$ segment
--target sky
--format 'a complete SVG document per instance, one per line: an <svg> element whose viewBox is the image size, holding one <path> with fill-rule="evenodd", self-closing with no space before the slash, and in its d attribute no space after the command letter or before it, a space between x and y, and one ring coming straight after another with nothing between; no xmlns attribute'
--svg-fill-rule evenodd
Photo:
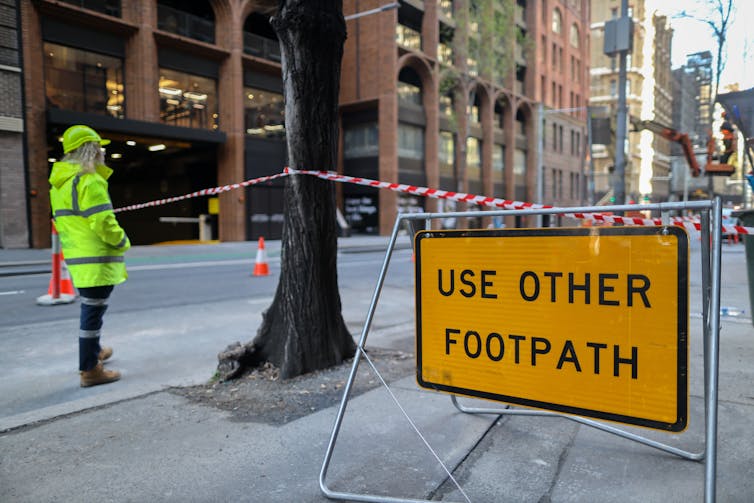
<svg viewBox="0 0 754 503"><path fill-rule="evenodd" d="M715 0L663 0L657 2L659 12L669 16L671 25L674 30L672 52L672 67L676 68L684 65L687 54L708 50L716 57L717 45L711 29L707 24L699 20L677 17L681 10L685 9L701 18L709 11L704 9L715 4ZM754 30L747 31L747 23L754 23L754 0L734 0L734 8L729 27L725 51L727 58L721 77L721 91L729 84L739 83L742 90L754 87ZM719 16L712 19L719 21Z"/></svg>

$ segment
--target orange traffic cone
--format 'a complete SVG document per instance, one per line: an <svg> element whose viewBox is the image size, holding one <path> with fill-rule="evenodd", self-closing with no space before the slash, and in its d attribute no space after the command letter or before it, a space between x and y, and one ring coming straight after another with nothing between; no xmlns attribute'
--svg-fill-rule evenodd
<svg viewBox="0 0 754 503"><path fill-rule="evenodd" d="M60 277L59 290L60 294L71 295L75 297L77 294L74 288L70 274L67 268L63 254L61 252L61 273ZM48 294L52 294L52 279L51 284L48 290Z"/></svg>
<svg viewBox="0 0 754 503"><path fill-rule="evenodd" d="M260 237L258 241L258 249L256 259L255 267L253 273L254 276L264 276L269 275L269 267L267 261L264 239L263 237Z"/></svg>
<svg viewBox="0 0 754 503"><path fill-rule="evenodd" d="M37 298L36 300L38 305L52 305L70 303L75 301L76 295L67 269L63 261L61 248L58 234L53 222L51 239L52 243L52 274L48 289L48 293Z"/></svg>

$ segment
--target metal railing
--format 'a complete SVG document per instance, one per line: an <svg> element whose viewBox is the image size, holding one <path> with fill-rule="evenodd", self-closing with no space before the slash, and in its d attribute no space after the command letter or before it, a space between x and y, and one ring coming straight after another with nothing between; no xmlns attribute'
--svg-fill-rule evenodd
<svg viewBox="0 0 754 503"><path fill-rule="evenodd" d="M62 0L63 2L74 6L108 15L115 17L121 17L121 4L120 0Z"/></svg>
<svg viewBox="0 0 754 503"><path fill-rule="evenodd" d="M715 502L716 488L720 322L721 220L721 202L718 198L713 201L702 201L679 203L662 203L628 206L553 208L514 210L498 210L486 212L484 216L545 215L554 215L567 212L588 213L607 211L624 211L637 209L664 212L691 209L701 212L701 227L702 313L704 388L704 415L705 431L704 448L698 452L685 451L674 446L655 441L610 425L573 415L544 410L512 409L503 405L497 408L471 408L460 405L454 396L451 403L461 412L479 414L550 416L563 417L680 457L685 459L704 462L704 502L709 503ZM348 403L349 397L362 355L366 355L365 347L397 238L399 230L403 228L404 220L410 227L414 220L418 226L424 219L424 228L431 228L431 220L452 217L475 217L474 212L400 214L396 219L371 302L366 316L349 377L347 381L320 472L319 483L321 492L330 499L366 502L415 503L429 503L429 500L332 490L326 482L329 467ZM461 493L465 494L441 460L425 440L425 444L456 484ZM414 424L401 407L409 422L420 435ZM383 385L390 391L389 385L383 381ZM379 374L373 364L372 369Z"/></svg>
<svg viewBox="0 0 754 503"><path fill-rule="evenodd" d="M244 52L251 55L277 62L281 62L280 46L277 40L270 39L248 32L243 32Z"/></svg>
<svg viewBox="0 0 754 503"><path fill-rule="evenodd" d="M157 9L158 18L157 19L158 29L204 42L213 44L215 40L215 25L214 21L207 20L195 15L169 7L164 5L158 4Z"/></svg>

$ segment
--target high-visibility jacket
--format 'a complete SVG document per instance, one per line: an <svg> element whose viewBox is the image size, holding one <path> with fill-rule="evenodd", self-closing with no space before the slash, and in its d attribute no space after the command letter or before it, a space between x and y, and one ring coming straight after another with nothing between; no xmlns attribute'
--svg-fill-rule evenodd
<svg viewBox="0 0 754 503"><path fill-rule="evenodd" d="M130 247L130 242L125 232L117 222L109 195L107 179L113 171L105 165L99 165L94 173L81 173L79 164L66 162L56 162L53 166L49 181L51 185L50 198L54 221L58 232L65 262L70 272L75 287L90 287L120 284L128 278L123 255Z"/></svg>
<svg viewBox="0 0 754 503"><path fill-rule="evenodd" d="M726 120L727 121L724 121L720 128L720 130L722 134L724 140L731 140L735 137L733 128L730 123Z"/></svg>

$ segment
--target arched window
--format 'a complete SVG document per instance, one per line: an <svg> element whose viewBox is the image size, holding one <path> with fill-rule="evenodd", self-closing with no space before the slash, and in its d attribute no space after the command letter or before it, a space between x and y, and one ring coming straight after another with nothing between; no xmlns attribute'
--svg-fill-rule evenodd
<svg viewBox="0 0 754 503"><path fill-rule="evenodd" d="M575 23L571 25L570 32L570 42L571 46L578 49L580 45L580 39L579 28Z"/></svg>
<svg viewBox="0 0 754 503"><path fill-rule="evenodd" d="M562 16L560 11L557 7L553 10L552 21L552 31L557 34L560 34L562 30Z"/></svg>

